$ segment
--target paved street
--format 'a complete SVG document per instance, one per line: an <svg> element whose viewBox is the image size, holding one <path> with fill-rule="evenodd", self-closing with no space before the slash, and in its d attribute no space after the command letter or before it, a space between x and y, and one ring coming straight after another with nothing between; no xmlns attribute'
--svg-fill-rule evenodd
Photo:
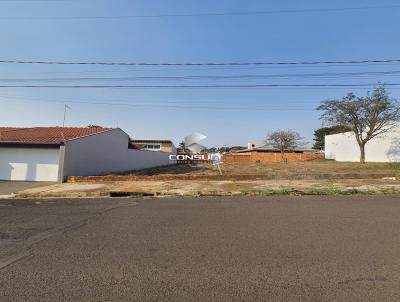
<svg viewBox="0 0 400 302"><path fill-rule="evenodd" d="M389 196L367 196L333 197L304 196L300 197L158 199L92 199L37 201L0 201L0 301L400 301L400 198Z"/></svg>

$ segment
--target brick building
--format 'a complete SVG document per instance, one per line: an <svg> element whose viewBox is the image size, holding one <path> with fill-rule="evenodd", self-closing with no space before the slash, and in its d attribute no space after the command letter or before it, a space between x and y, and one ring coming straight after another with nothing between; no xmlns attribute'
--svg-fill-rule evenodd
<svg viewBox="0 0 400 302"><path fill-rule="evenodd" d="M224 155L224 162L227 163L277 163L282 162L282 156L280 150L263 147L259 148L256 148L244 150ZM305 150L299 149L297 150L289 151L284 153L284 159L288 162L308 161L317 160L324 160L324 153L316 151L310 150Z"/></svg>

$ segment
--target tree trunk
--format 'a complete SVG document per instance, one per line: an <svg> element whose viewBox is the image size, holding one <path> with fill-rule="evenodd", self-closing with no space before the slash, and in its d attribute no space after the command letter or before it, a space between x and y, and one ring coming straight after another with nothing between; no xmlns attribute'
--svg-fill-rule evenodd
<svg viewBox="0 0 400 302"><path fill-rule="evenodd" d="M359 145L360 149L360 163L365 164L365 144L362 143Z"/></svg>
<svg viewBox="0 0 400 302"><path fill-rule="evenodd" d="M284 158L285 154L284 150L281 150L281 162L284 163L285 163L285 162Z"/></svg>

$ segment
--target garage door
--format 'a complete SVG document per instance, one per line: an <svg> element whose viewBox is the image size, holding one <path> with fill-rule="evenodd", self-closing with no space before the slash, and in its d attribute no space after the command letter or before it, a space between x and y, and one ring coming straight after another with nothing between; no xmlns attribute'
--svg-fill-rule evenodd
<svg viewBox="0 0 400 302"><path fill-rule="evenodd" d="M58 177L59 149L22 148L0 148L0 179L3 180L37 181L57 181Z"/></svg>

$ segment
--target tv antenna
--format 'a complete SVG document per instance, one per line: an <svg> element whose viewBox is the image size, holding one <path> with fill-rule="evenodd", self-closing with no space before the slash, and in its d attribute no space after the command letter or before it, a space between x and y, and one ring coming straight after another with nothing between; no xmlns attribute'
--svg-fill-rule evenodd
<svg viewBox="0 0 400 302"><path fill-rule="evenodd" d="M72 108L65 104L64 107L64 111L63 122L63 126L62 124L63 128L65 127L66 115L67 109L72 109Z"/></svg>

